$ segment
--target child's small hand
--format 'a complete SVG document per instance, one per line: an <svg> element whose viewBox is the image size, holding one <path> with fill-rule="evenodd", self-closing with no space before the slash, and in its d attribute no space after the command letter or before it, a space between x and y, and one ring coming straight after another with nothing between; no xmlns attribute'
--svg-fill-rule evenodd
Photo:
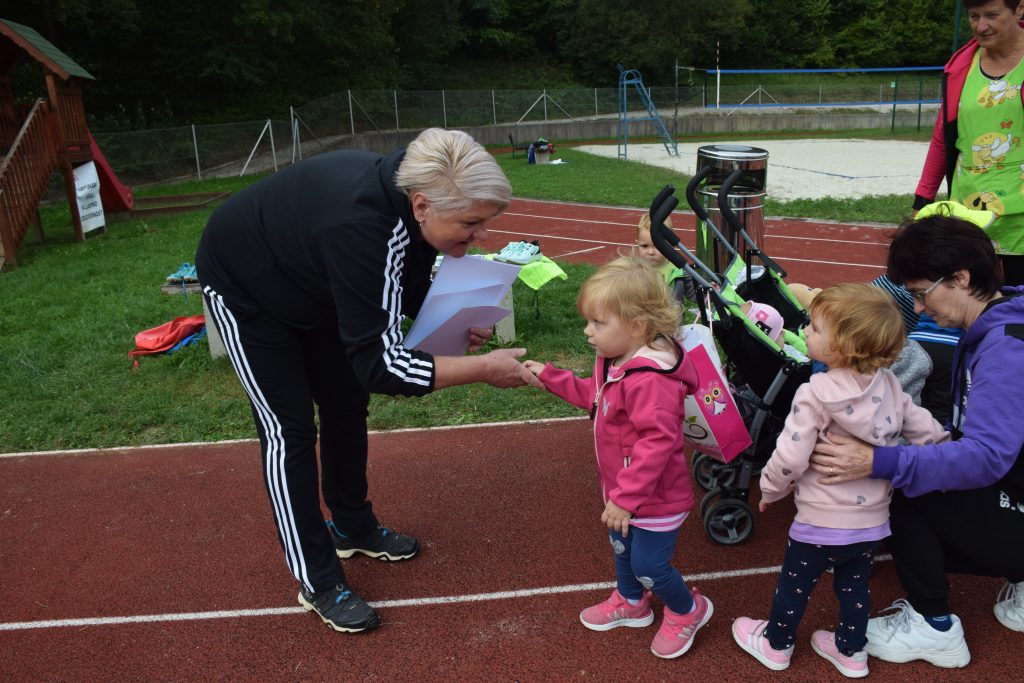
<svg viewBox="0 0 1024 683"><path fill-rule="evenodd" d="M601 521L607 525L609 529L617 531L624 537L628 536L629 523L632 517L630 512L620 507L611 501L607 502L606 507L601 516Z"/></svg>
<svg viewBox="0 0 1024 683"><path fill-rule="evenodd" d="M536 361L530 360L526 360L522 363L528 370L536 376L539 376L545 367L545 364Z"/></svg>
<svg viewBox="0 0 1024 683"><path fill-rule="evenodd" d="M765 512L768 507L771 504L763 500L759 500L758 509L760 513L761 513Z"/></svg>

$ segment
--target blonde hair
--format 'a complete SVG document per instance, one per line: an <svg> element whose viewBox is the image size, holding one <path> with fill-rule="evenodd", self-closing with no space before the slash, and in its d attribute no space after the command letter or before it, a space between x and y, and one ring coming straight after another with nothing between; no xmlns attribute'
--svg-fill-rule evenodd
<svg viewBox="0 0 1024 683"><path fill-rule="evenodd" d="M637 232L637 237L641 231L650 232L652 221L649 213L645 212L641 216L638 223ZM670 216L664 220L664 225L671 230L674 229Z"/></svg>
<svg viewBox="0 0 1024 683"><path fill-rule="evenodd" d="M411 198L415 192L422 193L441 214L449 214L465 212L478 202L496 206L502 211L509 205L512 192L509 181L495 159L469 135L461 131L430 128L423 131L407 146L405 155L394 177L395 183Z"/></svg>
<svg viewBox="0 0 1024 683"><path fill-rule="evenodd" d="M682 312L679 306L672 298L659 272L647 262L635 257L620 257L602 266L582 284L577 297L577 309L585 318L593 318L595 314L612 314L628 325L636 323L641 326L644 344L650 345L660 336L671 338L675 337L681 321Z"/></svg>
<svg viewBox="0 0 1024 683"><path fill-rule="evenodd" d="M849 283L832 286L822 291L811 302L808 312L811 317L822 319L831 327L830 343L838 358L837 367L850 367L862 374L870 373L879 368L891 366L903 348L906 339L904 324L900 313L890 295L879 287L863 283Z"/></svg>

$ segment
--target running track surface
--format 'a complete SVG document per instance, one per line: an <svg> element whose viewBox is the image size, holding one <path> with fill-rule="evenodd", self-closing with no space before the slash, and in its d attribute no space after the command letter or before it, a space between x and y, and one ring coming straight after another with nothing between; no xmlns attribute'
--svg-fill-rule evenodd
<svg viewBox="0 0 1024 683"><path fill-rule="evenodd" d="M570 420L372 434L369 473L372 497L383 522L419 537L423 551L412 561L390 564L361 557L344 561L349 580L381 612L383 627L355 637L334 633L295 603L296 586L286 571L262 485L258 446L255 441L0 457L0 681L223 680L583 681L746 680L771 674L733 644L728 626L737 615L766 616L793 509L788 499L758 516L753 537L743 545L727 548L708 541L696 513L685 523L674 563L715 604L715 613L689 653L676 660L658 660L647 650L656 627L593 633L578 623L578 610L605 598L612 588L611 560L593 462L589 420ZM872 678L879 680L1020 681L1024 636L1001 627L990 612L1000 580L952 576L952 604L965 626L974 661L966 669L947 671L919 662L897 666L871 659ZM867 280L881 272L885 240L881 228L769 220L766 249L800 280L817 287L841 280ZM629 243L640 211L516 201L491 232L493 242L537 236L551 257L602 262ZM836 670L810 650L810 632L835 625L836 606L828 574L810 601L787 680L843 680ZM901 596L891 561L879 561L872 580L875 609ZM686 215L673 216L686 242Z"/></svg>

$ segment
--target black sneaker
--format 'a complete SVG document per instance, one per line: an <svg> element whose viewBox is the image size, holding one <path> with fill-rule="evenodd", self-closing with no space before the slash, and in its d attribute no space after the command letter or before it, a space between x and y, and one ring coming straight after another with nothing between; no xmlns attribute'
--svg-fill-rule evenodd
<svg viewBox="0 0 1024 683"><path fill-rule="evenodd" d="M371 607L356 595L343 583L339 583L337 586L314 593L309 592L303 585L298 595L298 602L308 611L314 610L326 624L336 631L354 633L370 630L380 625L380 618Z"/></svg>
<svg viewBox="0 0 1024 683"><path fill-rule="evenodd" d="M379 526L372 532L364 537L354 538L340 531L331 520L327 522L336 547L336 553L339 558L351 558L356 552L385 561L394 561L412 558L419 550L417 541L412 537L392 531L385 527Z"/></svg>

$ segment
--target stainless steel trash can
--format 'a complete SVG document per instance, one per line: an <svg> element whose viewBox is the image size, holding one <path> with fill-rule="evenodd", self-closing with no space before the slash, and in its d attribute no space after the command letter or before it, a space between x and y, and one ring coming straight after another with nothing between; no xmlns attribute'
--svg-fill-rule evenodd
<svg viewBox="0 0 1024 683"><path fill-rule="evenodd" d="M768 152L764 149L743 145L727 144L703 145L697 151L697 172L706 167L711 169L707 177L698 188L698 194L703 200L703 205L715 227L742 254L746 245L733 228L723 220L718 201L719 190L729 175L739 168L743 173L730 190L727 199L729 208L737 215L744 230L761 250L764 240L763 199L766 194L766 176ZM708 266L719 272L723 272L729 260L728 254L720 245L716 251L714 233L705 226L704 221L698 221L697 230L696 255Z"/></svg>

